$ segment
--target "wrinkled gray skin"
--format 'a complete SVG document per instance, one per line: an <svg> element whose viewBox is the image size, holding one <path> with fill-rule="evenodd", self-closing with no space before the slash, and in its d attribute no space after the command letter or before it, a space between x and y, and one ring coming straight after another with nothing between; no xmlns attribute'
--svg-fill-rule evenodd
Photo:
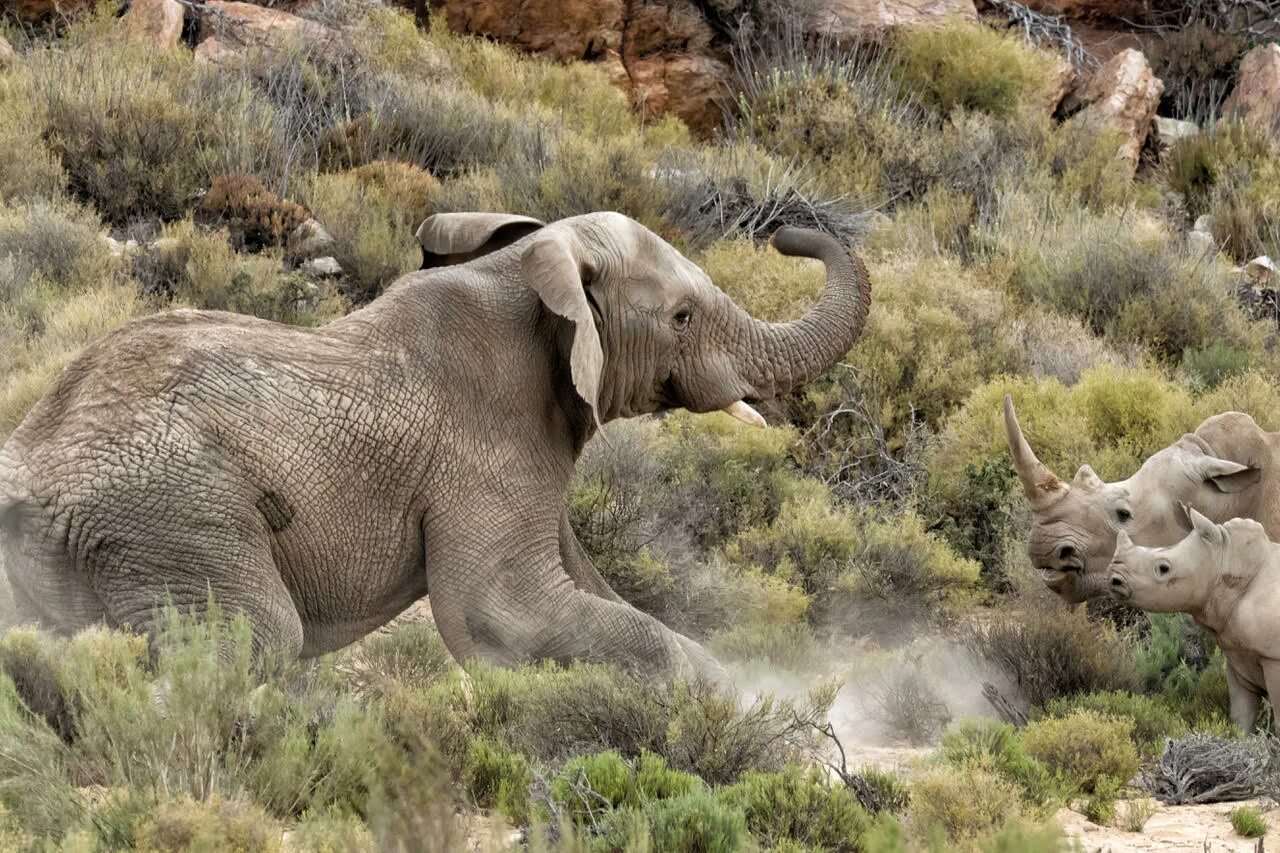
<svg viewBox="0 0 1280 853"><path fill-rule="evenodd" d="M1048 587L1070 605L1107 594L1108 568L1115 550L1117 532L1123 530L1138 544L1151 547L1171 545L1183 539L1190 525L1178 504L1194 505L1213 521L1223 521L1238 517L1258 520L1272 536L1280 538L1280 435L1266 432L1247 414L1230 412L1209 417L1195 431L1151 456L1131 478L1113 483L1103 482L1087 464L1081 467L1070 484L1064 482L1038 460L1021 432L1011 398L1005 397L1005 429L1018 476L1031 506L1033 523L1029 543L1029 557Z"/></svg>
<svg viewBox="0 0 1280 853"><path fill-rule="evenodd" d="M20 615L65 632L98 621L148 632L162 597L198 608L213 596L251 619L255 646L309 657L342 647L380 626L429 590L439 630L453 655L510 665L531 659L592 659L657 671L718 674L718 665L696 644L620 600L595 570L568 526L564 498L576 456L601 422L681 407L700 413L733 407L750 421L749 403L789 391L836 362L850 349L865 322L871 288L862 262L829 237L792 228L779 231L773 243L784 254L820 258L828 270L827 286L814 309L792 324L765 324L745 314L693 264L647 229L617 213L596 213L556 222L485 255L486 243L513 219L488 215L439 215L423 229L424 251L441 258L475 258L468 263L405 275L370 305L319 329L294 328L229 313L179 310L135 321L91 347L66 370L0 451L0 540Z"/></svg>
<svg viewBox="0 0 1280 853"><path fill-rule="evenodd" d="M1186 509L1193 531L1175 545L1162 548L1137 547L1121 530L1109 575L1109 590L1114 597L1149 612L1188 612L1199 625L1215 634L1225 655L1231 719L1246 733L1255 730L1262 696L1280 697L1280 546L1272 542L1260 522L1239 517L1218 525L1190 507Z"/></svg>

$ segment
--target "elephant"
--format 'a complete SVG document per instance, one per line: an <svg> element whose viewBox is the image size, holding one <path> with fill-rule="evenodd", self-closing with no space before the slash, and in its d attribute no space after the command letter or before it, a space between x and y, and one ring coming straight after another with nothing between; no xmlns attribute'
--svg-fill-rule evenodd
<svg viewBox="0 0 1280 853"><path fill-rule="evenodd" d="M142 318L104 337L75 359L0 449L0 546L20 615L62 633L99 621L153 635L160 601L199 611L211 598L249 618L254 650L309 658L356 641L429 592L438 629L452 656L510 666L537 659L601 661L648 672L716 676L720 666L699 645L621 600L597 572L569 526L565 492L583 445L608 421L682 408L695 412L727 411L758 425L753 404L788 392L838 362L858 339L869 310L871 281L859 257L828 234L780 228L770 242L783 255L819 259L826 267L826 284L815 305L792 323L767 323L750 316L675 248L637 222L615 212L596 212L551 223L490 214L436 214L419 229L427 269L405 274L368 305L318 328L297 328L225 312L174 310Z"/></svg>
<svg viewBox="0 0 1280 853"><path fill-rule="evenodd" d="M1021 430L1011 397L1004 397L1004 427L1017 475L1029 502L1033 521L1027 553L1048 588L1070 605L1108 595L1107 570L1116 548L1117 534L1122 529L1135 544L1150 547L1170 546L1182 539L1190 529L1187 517L1178 504L1193 505L1217 523L1238 517L1257 520L1273 538L1280 538L1280 434L1263 431L1249 414L1231 411L1206 418L1195 430L1148 458L1130 478L1107 484L1087 465L1082 465L1069 485L1038 460Z"/></svg>

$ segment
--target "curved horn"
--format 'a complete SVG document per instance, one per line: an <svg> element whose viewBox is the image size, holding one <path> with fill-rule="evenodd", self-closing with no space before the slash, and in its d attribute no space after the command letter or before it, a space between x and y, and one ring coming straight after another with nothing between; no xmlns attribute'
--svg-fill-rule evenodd
<svg viewBox="0 0 1280 853"><path fill-rule="evenodd" d="M1044 507L1064 495L1070 488L1038 459L1025 439L1018 421L1011 396L1007 394L1004 399L1004 417L1006 433L1015 468L1025 493L1034 508Z"/></svg>

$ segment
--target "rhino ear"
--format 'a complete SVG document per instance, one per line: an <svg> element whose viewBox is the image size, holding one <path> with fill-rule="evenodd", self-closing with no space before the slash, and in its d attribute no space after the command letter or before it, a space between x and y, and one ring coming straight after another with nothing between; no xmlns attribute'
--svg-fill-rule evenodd
<svg viewBox="0 0 1280 853"><path fill-rule="evenodd" d="M527 285L537 293L548 310L574 323L574 335L570 358L571 377L577 392L590 407L595 421L600 424L598 408L603 360L602 344L587 297L586 288L592 274L590 262L574 235L553 228L538 236L524 251L521 259L522 275Z"/></svg>
<svg viewBox="0 0 1280 853"><path fill-rule="evenodd" d="M463 263L501 249L545 226L541 221L525 216L491 213L445 213L429 216L415 232L423 254L422 270Z"/></svg>
<svg viewBox="0 0 1280 853"><path fill-rule="evenodd" d="M1078 470L1073 480L1072 487L1081 489L1087 491L1092 491L1102 487L1106 484L1101 479L1089 465L1083 464Z"/></svg>
<svg viewBox="0 0 1280 853"><path fill-rule="evenodd" d="M1226 460L1210 457L1205 457L1197 463L1201 477L1211 484L1219 491L1225 493L1237 493L1258 483L1261 477L1261 469Z"/></svg>
<svg viewBox="0 0 1280 853"><path fill-rule="evenodd" d="M1187 510L1193 529L1199 537L1207 543L1213 545L1221 544L1223 540L1223 533L1222 528L1188 505Z"/></svg>

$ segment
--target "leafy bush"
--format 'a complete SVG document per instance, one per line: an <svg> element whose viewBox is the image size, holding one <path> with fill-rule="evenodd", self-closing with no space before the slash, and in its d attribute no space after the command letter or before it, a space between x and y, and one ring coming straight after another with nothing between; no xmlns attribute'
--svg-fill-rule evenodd
<svg viewBox="0 0 1280 853"><path fill-rule="evenodd" d="M1040 809L1054 801L1054 788L1048 772L1042 764L1028 753L1025 746L1012 726L988 720L967 720L947 730L942 739L940 757L947 764L956 767L972 764L989 769L1018 788L1027 807Z"/></svg>
<svg viewBox="0 0 1280 853"><path fill-rule="evenodd" d="M911 778L911 819L923 832L934 826L940 826L949 838L956 841L972 840L998 829L1019 815L1021 796L1016 785L974 761L957 766L950 765L929 767Z"/></svg>
<svg viewBox="0 0 1280 853"><path fill-rule="evenodd" d="M804 670L812 667L818 659L820 647L811 628L807 624L779 625L767 622L748 621L716 634L710 640L711 648L721 660L766 662L770 665L792 670Z"/></svg>
<svg viewBox="0 0 1280 853"><path fill-rule="evenodd" d="M1146 636L1136 647L1133 658L1139 679L1146 690L1160 695L1168 706L1177 710L1187 722L1197 727L1216 728L1224 724L1224 711L1229 705L1224 656L1208 636L1183 614L1147 614L1149 629Z"/></svg>
<svg viewBox="0 0 1280 853"><path fill-rule="evenodd" d="M1268 825L1256 808L1248 806L1240 806L1231 811L1230 818L1233 829L1237 834L1247 838L1260 838L1266 835L1268 829Z"/></svg>
<svg viewBox="0 0 1280 853"><path fill-rule="evenodd" d="M1137 772L1140 763L1138 754L1132 742L1133 724L1130 720L1106 716L1091 710L1080 709L1059 718L1042 719L1028 724L1020 736L1029 754L1041 761L1050 772L1086 793L1094 793L1105 777L1127 781Z"/></svg>
<svg viewBox="0 0 1280 853"><path fill-rule="evenodd" d="M423 622L399 625L388 631L376 633L363 641L354 649L344 667L356 691L362 695L384 695L399 686L424 686L434 683L456 665L433 624Z"/></svg>
<svg viewBox="0 0 1280 853"><path fill-rule="evenodd" d="M1117 798L1123 783L1114 777L1108 776L1102 776L1096 782L1092 792L1085 802L1082 810L1085 817L1094 823L1101 825L1109 825L1116 816Z"/></svg>
<svg viewBox="0 0 1280 853"><path fill-rule="evenodd" d="M223 800L215 796L206 802L199 802L186 797L160 802L146 822L136 829L136 849L150 853L178 853L182 851L262 851L268 853L281 849L281 828L257 807L249 803Z"/></svg>
<svg viewBox="0 0 1280 853"><path fill-rule="evenodd" d="M1041 708L1032 711L1033 718L1062 718L1077 710L1090 710L1106 716L1131 720L1134 727L1132 736L1144 757L1155 757L1163 747L1166 738L1182 736L1187 730L1186 722L1167 704L1158 698L1124 691L1111 691L1100 693L1088 693L1051 700Z"/></svg>
<svg viewBox="0 0 1280 853"><path fill-rule="evenodd" d="M1141 833L1144 829L1146 824L1158 809L1155 803L1146 797L1139 799L1127 800L1121 806L1118 813L1117 825L1128 832Z"/></svg>
<svg viewBox="0 0 1280 853"><path fill-rule="evenodd" d="M794 842L806 849L816 848L835 851L861 851L861 838L870 826L870 819L849 789L831 785L817 767L806 771L793 766L776 773L746 773L733 785L716 792L722 801L745 814L748 831L771 848L784 841Z"/></svg>
<svg viewBox="0 0 1280 853"><path fill-rule="evenodd" d="M467 764L468 786L477 803L483 807L497 809L517 825L527 824L530 808L529 790L533 779L526 757L486 738L474 738L470 743Z"/></svg>
<svg viewBox="0 0 1280 853"><path fill-rule="evenodd" d="M1211 390L1217 387L1224 381L1247 371L1254 355L1247 350L1219 342L1214 342L1203 348L1185 350L1183 354L1183 365L1193 378L1193 385Z"/></svg>
<svg viewBox="0 0 1280 853"><path fill-rule="evenodd" d="M710 853L729 853L742 849L749 838L743 813L724 804L710 792L699 792L655 801L645 807L641 816L627 810L612 813L601 838L605 849L636 849L627 843L634 844L646 836L653 850L695 850Z"/></svg>
<svg viewBox="0 0 1280 853"><path fill-rule="evenodd" d="M305 814L295 828L291 840L296 849L305 850L311 853L376 853L372 834L358 817L325 811Z"/></svg>
<svg viewBox="0 0 1280 853"><path fill-rule="evenodd" d="M1003 672L1029 704L1042 705L1054 699L1079 693L1131 688L1135 679L1125 643L1111 624L1093 624L1084 612L1048 605L1027 610L995 615L984 625L971 628L966 635L966 643L975 654Z"/></svg>
<svg viewBox="0 0 1280 853"><path fill-rule="evenodd" d="M1014 34L966 22L956 22L940 27L904 27L896 32L893 44L894 74L911 91L919 94L924 104L941 116L947 116L957 109L974 110L1000 116L1009 115L1025 104L1038 106L1045 98L1052 61Z"/></svg>

